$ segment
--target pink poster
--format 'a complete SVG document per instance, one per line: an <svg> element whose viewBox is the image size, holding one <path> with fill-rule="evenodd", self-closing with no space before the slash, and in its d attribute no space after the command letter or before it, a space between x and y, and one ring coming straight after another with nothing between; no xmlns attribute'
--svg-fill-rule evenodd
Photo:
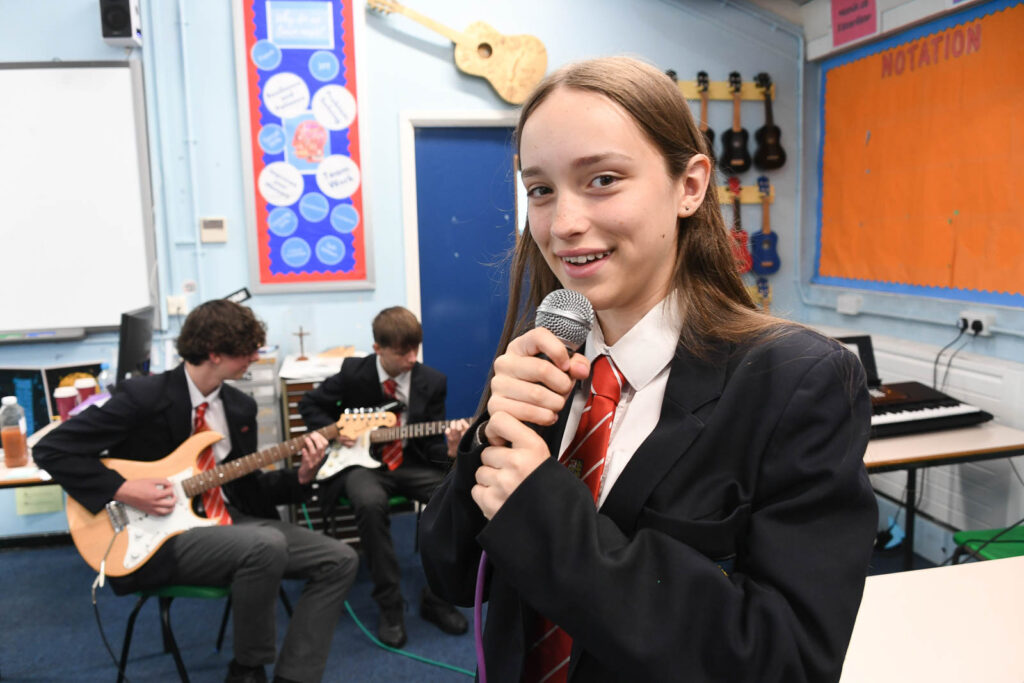
<svg viewBox="0 0 1024 683"><path fill-rule="evenodd" d="M877 16L875 0L831 0L833 39L833 47L838 47L844 44L873 34L877 32Z"/></svg>

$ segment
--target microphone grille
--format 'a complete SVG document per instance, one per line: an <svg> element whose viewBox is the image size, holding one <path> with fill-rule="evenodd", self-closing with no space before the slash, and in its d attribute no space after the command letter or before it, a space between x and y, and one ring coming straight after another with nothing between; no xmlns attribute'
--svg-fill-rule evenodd
<svg viewBox="0 0 1024 683"><path fill-rule="evenodd" d="M559 289L549 293L537 308L534 327L542 327L549 330L569 348L575 351L584 343L591 328L594 315L592 305L586 297L578 292L566 289Z"/></svg>

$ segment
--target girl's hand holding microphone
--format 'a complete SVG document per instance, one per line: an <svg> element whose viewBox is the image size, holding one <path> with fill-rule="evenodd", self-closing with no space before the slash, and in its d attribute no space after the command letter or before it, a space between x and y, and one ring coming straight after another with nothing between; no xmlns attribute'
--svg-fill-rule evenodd
<svg viewBox="0 0 1024 683"><path fill-rule="evenodd" d="M490 444L481 454L482 464L476 471L476 485L472 490L472 497L487 519L491 519L521 482L550 456L547 445L531 425L548 426L555 423L576 381L588 378L590 365L584 355L569 352L563 341L546 329L538 327L513 340L494 364L494 375L491 381L491 395L487 405L490 418L483 430L485 441Z"/></svg>

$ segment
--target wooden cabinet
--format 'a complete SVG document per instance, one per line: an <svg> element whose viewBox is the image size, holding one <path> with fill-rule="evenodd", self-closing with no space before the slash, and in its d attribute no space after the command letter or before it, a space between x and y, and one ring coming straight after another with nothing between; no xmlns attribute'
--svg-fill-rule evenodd
<svg viewBox="0 0 1024 683"><path fill-rule="evenodd" d="M352 509L348 506L335 506L333 526L324 518L321 506L320 493L321 489L318 484L314 484L315 491L314 498L304 506L300 505L292 506L292 518L294 522L306 526L311 524L313 529L322 532L331 531L331 535L358 547L358 534ZM307 430L299 413L298 404L304 394L317 386L321 380L305 379L285 379L281 378L282 418L288 440L304 434ZM292 465L298 467L299 456L292 456Z"/></svg>

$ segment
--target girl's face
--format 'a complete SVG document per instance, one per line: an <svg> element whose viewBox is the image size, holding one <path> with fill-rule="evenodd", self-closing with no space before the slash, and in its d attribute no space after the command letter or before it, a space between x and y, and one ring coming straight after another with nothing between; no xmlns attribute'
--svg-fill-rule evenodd
<svg viewBox="0 0 1024 683"><path fill-rule="evenodd" d="M613 344L671 290L677 243L677 218L692 213L701 200L708 181L693 183L690 168L678 179L670 178L662 155L620 105L597 93L562 87L551 93L533 112L523 127L520 148L522 177L528 196L528 214L531 233L554 274L564 287L578 291L589 298L598 314L606 340Z"/></svg>

